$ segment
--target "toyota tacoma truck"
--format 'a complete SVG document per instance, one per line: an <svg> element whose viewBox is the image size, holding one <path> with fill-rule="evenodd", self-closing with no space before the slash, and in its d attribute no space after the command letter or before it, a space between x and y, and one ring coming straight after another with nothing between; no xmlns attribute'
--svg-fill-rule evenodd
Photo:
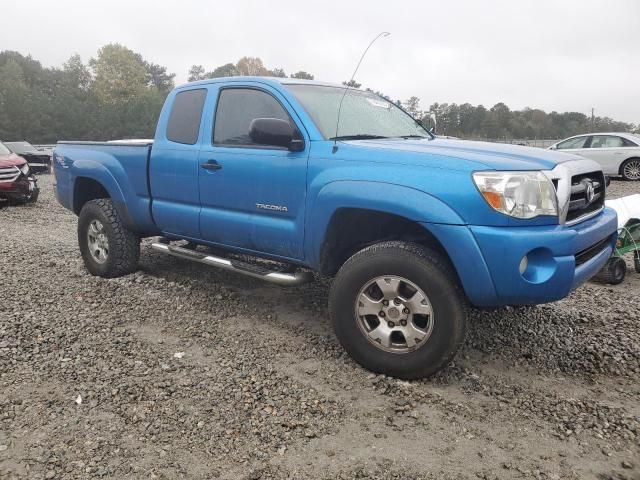
<svg viewBox="0 0 640 480"><path fill-rule="evenodd" d="M408 379L429 376L449 363L464 340L469 305L479 307L537 304L559 300L598 272L610 256L616 240L616 213L604 206L606 182L598 163L565 153L524 147L436 138L398 106L370 92L312 81L253 77L235 77L190 83L177 88L167 96L153 140L102 142L58 142L53 159L58 202L78 215L78 243L87 270L95 276L116 277L136 271L142 237L153 237L152 250L284 285L298 285L319 275L333 278L328 301L334 331L346 351L360 364L373 371Z"/></svg>

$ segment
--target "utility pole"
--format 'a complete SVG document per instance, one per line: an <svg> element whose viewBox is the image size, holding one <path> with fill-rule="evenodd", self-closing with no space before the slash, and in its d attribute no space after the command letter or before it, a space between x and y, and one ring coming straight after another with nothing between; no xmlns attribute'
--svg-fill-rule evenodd
<svg viewBox="0 0 640 480"><path fill-rule="evenodd" d="M591 113L591 121L592 133L595 129L595 122L594 109L592 106Z"/></svg>

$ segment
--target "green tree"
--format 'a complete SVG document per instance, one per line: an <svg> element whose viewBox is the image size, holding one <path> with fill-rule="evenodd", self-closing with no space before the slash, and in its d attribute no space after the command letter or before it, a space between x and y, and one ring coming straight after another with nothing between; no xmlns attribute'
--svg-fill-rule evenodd
<svg viewBox="0 0 640 480"><path fill-rule="evenodd" d="M348 81L342 81L343 85L353 88L355 88L357 89L361 87L361 84L357 82L353 79L352 79Z"/></svg>
<svg viewBox="0 0 640 480"><path fill-rule="evenodd" d="M23 70L20 64L13 59L9 59L0 69L0 138L6 140L21 140L27 137L33 117L32 112L33 104L30 89L26 82Z"/></svg>
<svg viewBox="0 0 640 480"><path fill-rule="evenodd" d="M149 82L146 66L139 56L131 50L119 44L109 44L100 49L96 58L92 58L89 63L94 73L94 79L93 88L98 98L104 103L111 104L128 100L144 92Z"/></svg>
<svg viewBox="0 0 640 480"><path fill-rule="evenodd" d="M84 65L79 55L75 54L69 58L69 60L63 64L63 70L66 79L70 84L74 88L85 91L90 88L92 80L92 76L90 71L86 65Z"/></svg>
<svg viewBox="0 0 640 480"><path fill-rule="evenodd" d="M420 107L420 99L415 96L411 96L408 100L404 102L403 106L406 111L416 119L422 119L423 113Z"/></svg>
<svg viewBox="0 0 640 480"><path fill-rule="evenodd" d="M231 63L226 64L218 67L211 72L207 73L205 78L215 78L235 76L242 74L238 70L235 65Z"/></svg>
<svg viewBox="0 0 640 480"><path fill-rule="evenodd" d="M264 65L261 59L257 57L243 57L237 62L236 66L237 74L245 76L264 76L269 74L269 72Z"/></svg>
<svg viewBox="0 0 640 480"><path fill-rule="evenodd" d="M148 81L148 85L155 88L160 92L167 94L175 87L174 81L175 75L167 73L167 68L157 64L144 62L147 73Z"/></svg>
<svg viewBox="0 0 640 480"><path fill-rule="evenodd" d="M196 81L203 80L208 77L206 77L206 73L204 67L201 65L193 65L190 69L188 73L188 81L191 82Z"/></svg>
<svg viewBox="0 0 640 480"><path fill-rule="evenodd" d="M291 75L291 78L302 79L310 80L314 80L314 75L308 73L304 71L299 71Z"/></svg>
<svg viewBox="0 0 640 480"><path fill-rule="evenodd" d="M282 68L275 68L270 71L269 72L269 76L281 78L286 78L287 76L285 72Z"/></svg>

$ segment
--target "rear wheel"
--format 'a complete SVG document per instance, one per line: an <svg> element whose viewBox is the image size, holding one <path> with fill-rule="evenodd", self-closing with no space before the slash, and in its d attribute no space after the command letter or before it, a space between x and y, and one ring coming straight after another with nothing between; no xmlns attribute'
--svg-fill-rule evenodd
<svg viewBox="0 0 640 480"><path fill-rule="evenodd" d="M345 263L334 280L330 294L330 311L336 335L345 349L356 361L369 370L401 378L413 379L430 376L447 365L463 342L466 330L466 300L458 284L455 273L440 255L419 245L400 242L386 242L369 247L357 253Z"/></svg>
<svg viewBox="0 0 640 480"><path fill-rule="evenodd" d="M615 285L622 283L626 274L626 261L621 257L611 257L600 271L594 278L597 281L604 283Z"/></svg>
<svg viewBox="0 0 640 480"><path fill-rule="evenodd" d="M140 251L140 238L124 226L111 200L106 198L88 201L83 207L80 213L78 223L78 239L81 252L85 265L91 274L108 278L121 276L134 272L137 267Z"/></svg>
<svg viewBox="0 0 640 480"><path fill-rule="evenodd" d="M621 165L620 169L622 176L625 180L630 180L635 181L640 180L640 158L632 158L627 160Z"/></svg>

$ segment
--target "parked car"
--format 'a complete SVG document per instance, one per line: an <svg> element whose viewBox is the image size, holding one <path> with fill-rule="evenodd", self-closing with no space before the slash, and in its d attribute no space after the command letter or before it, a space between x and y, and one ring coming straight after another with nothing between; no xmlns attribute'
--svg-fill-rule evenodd
<svg viewBox="0 0 640 480"><path fill-rule="evenodd" d="M562 298L597 273L611 255L617 236L616 212L604 207L605 178L597 162L568 154L526 147L436 138L394 104L368 91L349 90L342 104L342 115L338 123L338 109L345 87L295 79L240 77L202 81L178 87L166 98L153 142L58 142L53 157L58 202L78 215L78 241L85 266L92 275L114 278L137 270L141 237L162 236L151 244L152 250L284 285L295 285L312 280L311 270L334 278L329 295L329 310L337 337L353 358L370 370L404 378L427 377L447 365L465 338L468 304L485 307L545 303ZM251 257L279 262L252 262Z"/></svg>
<svg viewBox="0 0 640 480"><path fill-rule="evenodd" d="M53 153L53 149L55 148L55 144L40 144L38 145L33 145L38 151L49 156L50 159Z"/></svg>
<svg viewBox="0 0 640 480"><path fill-rule="evenodd" d="M21 141L17 142L3 142L11 151L24 158L29 164L30 168L33 173L37 173L48 172L50 169L50 162L51 156L47 153L37 149L32 145L25 141Z"/></svg>
<svg viewBox="0 0 640 480"><path fill-rule="evenodd" d="M15 204L30 203L36 202L39 194L39 190L36 178L32 175L29 165L25 159L11 152L4 144L0 142L0 200Z"/></svg>
<svg viewBox="0 0 640 480"><path fill-rule="evenodd" d="M594 160L601 166L606 175L620 175L627 180L640 180L640 137L626 133L595 133L574 136L547 147L552 150L562 150Z"/></svg>

